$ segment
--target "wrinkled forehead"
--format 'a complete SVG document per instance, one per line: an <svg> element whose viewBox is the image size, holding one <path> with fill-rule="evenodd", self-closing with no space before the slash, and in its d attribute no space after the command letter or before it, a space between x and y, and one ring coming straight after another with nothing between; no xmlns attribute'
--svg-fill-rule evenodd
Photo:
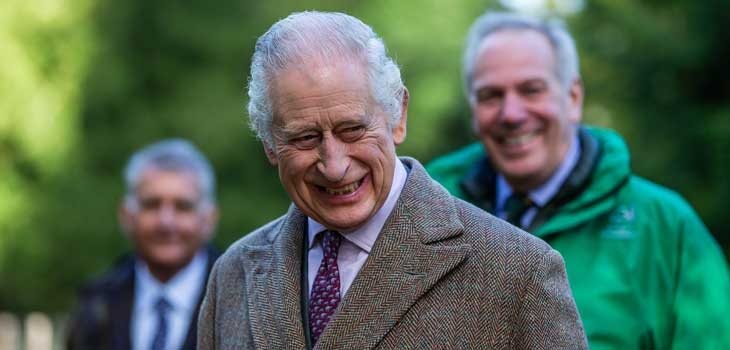
<svg viewBox="0 0 730 350"><path fill-rule="evenodd" d="M335 78L334 74L339 70L356 71L362 75L363 82L367 80L367 60L363 57L341 54L343 55L324 55L319 51L306 55L302 54L292 58L286 62L282 62L278 68L271 71L269 77L270 81L277 81L281 76L297 72L310 81L324 81Z"/></svg>
<svg viewBox="0 0 730 350"><path fill-rule="evenodd" d="M371 94L369 90L369 78L363 64L346 60L327 62L317 60L289 66L279 72L271 82L269 94L273 103L275 117L280 108L293 102L300 102L312 105L326 105L339 102L339 98L344 94L350 94L350 98L358 97L364 100L371 100Z"/></svg>

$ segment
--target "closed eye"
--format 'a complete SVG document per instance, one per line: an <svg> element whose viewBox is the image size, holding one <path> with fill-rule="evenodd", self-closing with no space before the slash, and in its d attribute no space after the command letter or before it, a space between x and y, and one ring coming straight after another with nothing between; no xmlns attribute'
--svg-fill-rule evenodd
<svg viewBox="0 0 730 350"><path fill-rule="evenodd" d="M346 142L353 142L358 140L365 134L366 128L362 125L355 125L353 126L349 126L341 129L337 131L339 138Z"/></svg>
<svg viewBox="0 0 730 350"><path fill-rule="evenodd" d="M321 138L320 134L316 133L309 133L307 134L300 135L290 139L289 143L293 145L299 149L311 149L317 146Z"/></svg>

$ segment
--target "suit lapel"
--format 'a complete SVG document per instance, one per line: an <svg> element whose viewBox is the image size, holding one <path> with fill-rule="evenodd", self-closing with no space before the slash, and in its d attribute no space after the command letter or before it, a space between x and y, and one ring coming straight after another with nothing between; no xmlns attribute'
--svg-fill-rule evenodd
<svg viewBox="0 0 730 350"><path fill-rule="evenodd" d="M317 343L317 349L344 348L370 349L375 347L408 310L417 301L447 274L458 266L468 255L470 247L466 245L438 245L433 243L460 235L463 229L457 216L451 197L442 189L436 187L420 165L406 160L406 164L413 168L393 212L386 223L367 260L345 296L334 318L327 327Z"/></svg>
<svg viewBox="0 0 730 350"><path fill-rule="evenodd" d="M247 281L248 309L254 341L257 348L276 348L299 349L305 348L305 341L300 300L301 290L300 280L303 243L303 237L306 227L306 218L299 210L292 206L282 224L269 232L269 245L261 246L246 246L242 259Z"/></svg>
<svg viewBox="0 0 730 350"><path fill-rule="evenodd" d="M134 292L135 284L134 259L130 259L124 266L116 282L119 286L112 289L108 307L109 309L108 321L110 324L109 335L109 343L114 349L125 350L131 348L131 327L131 316L134 305Z"/></svg>

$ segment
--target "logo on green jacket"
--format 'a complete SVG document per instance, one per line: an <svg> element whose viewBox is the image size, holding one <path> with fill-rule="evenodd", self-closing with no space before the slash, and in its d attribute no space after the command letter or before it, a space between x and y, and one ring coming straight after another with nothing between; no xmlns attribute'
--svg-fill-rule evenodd
<svg viewBox="0 0 730 350"><path fill-rule="evenodd" d="M620 205L609 215L608 224L604 230L600 233L602 238L617 239L629 239L633 237L634 233L635 217L636 217L635 208L629 205Z"/></svg>

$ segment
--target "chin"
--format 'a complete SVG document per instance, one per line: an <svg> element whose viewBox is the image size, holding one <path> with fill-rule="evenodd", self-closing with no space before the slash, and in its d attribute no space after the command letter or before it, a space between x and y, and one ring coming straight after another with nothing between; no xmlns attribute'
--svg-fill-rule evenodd
<svg viewBox="0 0 730 350"><path fill-rule="evenodd" d="M342 231L348 231L356 229L356 228L361 226L364 222L365 221L361 221L349 220L345 222L341 221L335 221L328 221L327 222L326 226L331 227L337 230Z"/></svg>
<svg viewBox="0 0 730 350"><path fill-rule="evenodd" d="M160 265L169 266L174 266L179 265L186 260L184 253L179 251L169 251L165 252L161 252L153 256L153 260Z"/></svg>

